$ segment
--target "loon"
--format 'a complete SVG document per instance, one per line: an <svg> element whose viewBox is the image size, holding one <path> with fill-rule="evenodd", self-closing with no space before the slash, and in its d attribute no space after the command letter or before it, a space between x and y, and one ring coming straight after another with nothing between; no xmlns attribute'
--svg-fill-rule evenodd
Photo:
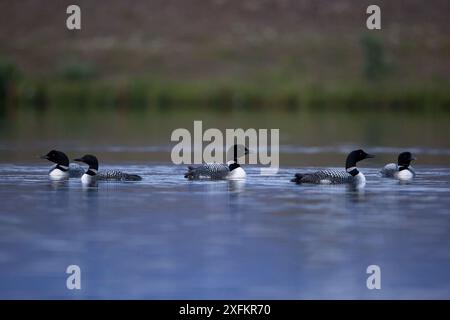
<svg viewBox="0 0 450 320"><path fill-rule="evenodd" d="M102 171L98 172L98 160L95 156L91 155L85 155L82 157L74 160L79 162L83 162L89 166L88 170L81 176L81 182L87 184L92 183L98 181L139 181L143 179L138 175L125 173L118 170L114 170Z"/></svg>
<svg viewBox="0 0 450 320"><path fill-rule="evenodd" d="M380 172L383 177L388 177L393 178L404 181L413 179L415 176L415 172L410 165L411 161L416 160L416 158L409 152L401 152L398 157L398 164L392 163L387 164L382 168Z"/></svg>
<svg viewBox="0 0 450 320"><path fill-rule="evenodd" d="M357 169L356 164L360 161L369 158L374 158L374 155L367 154L367 153L360 149L359 150L355 150L349 153L346 160L346 170L340 170L330 169L320 170L313 173L307 173L303 174L297 173L291 181L300 184L306 183L321 184L340 184L349 183L357 185L359 187L363 187L366 182L365 176Z"/></svg>
<svg viewBox="0 0 450 320"><path fill-rule="evenodd" d="M236 144L230 148L228 152L233 152L232 160L228 161L227 164L213 163L208 163L202 164L198 166L188 166L188 172L183 176L190 180L195 180L203 178L208 178L212 180L238 180L246 178L246 173L243 169L238 162L238 158L242 156L249 154L249 150L245 146Z"/></svg>
<svg viewBox="0 0 450 320"><path fill-rule="evenodd" d="M62 180L70 178L74 178L81 177L84 172L83 168L77 164L69 164L69 159L66 154L60 151L52 150L47 154L40 157L42 159L46 159L56 164L49 170L49 177L54 180Z"/></svg>

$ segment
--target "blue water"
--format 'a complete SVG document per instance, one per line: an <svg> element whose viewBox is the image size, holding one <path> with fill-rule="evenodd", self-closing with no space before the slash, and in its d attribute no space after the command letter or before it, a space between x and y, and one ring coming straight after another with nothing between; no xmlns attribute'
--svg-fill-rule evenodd
<svg viewBox="0 0 450 320"><path fill-rule="evenodd" d="M415 165L418 176L411 184L400 184L396 181L379 177L375 166L362 168L368 180L365 190L358 192L343 186L301 186L288 182L298 168L282 168L277 176L269 177L260 176L258 167L246 166L248 176L246 182L191 182L183 179L184 167L166 164L106 166L140 174L145 178L141 182L99 183L97 187L83 188L78 179L57 183L49 181L46 175L49 165L45 163L17 165L1 163L0 171L0 298L61 298L65 299L110 298L166 299L170 298L209 299L221 298L255 299L352 298L450 298L450 168ZM66 287L66 267L73 264L80 265L82 289L70 291ZM366 286L366 267L374 264L381 266L381 290L368 290ZM317 169L309 167L302 171Z"/></svg>

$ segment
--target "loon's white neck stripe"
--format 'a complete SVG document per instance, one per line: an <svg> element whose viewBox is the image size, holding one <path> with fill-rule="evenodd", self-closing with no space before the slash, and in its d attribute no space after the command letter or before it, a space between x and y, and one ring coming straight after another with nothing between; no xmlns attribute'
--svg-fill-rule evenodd
<svg viewBox="0 0 450 320"><path fill-rule="evenodd" d="M347 168L346 171L349 172L353 171L354 170L358 168L355 166L353 167Z"/></svg>
<svg viewBox="0 0 450 320"><path fill-rule="evenodd" d="M65 170L68 170L70 168L67 166L63 166L65 165L58 164L59 167Z"/></svg>
<svg viewBox="0 0 450 320"><path fill-rule="evenodd" d="M96 169L90 168L88 170L93 172L93 173L97 174L98 172Z"/></svg>

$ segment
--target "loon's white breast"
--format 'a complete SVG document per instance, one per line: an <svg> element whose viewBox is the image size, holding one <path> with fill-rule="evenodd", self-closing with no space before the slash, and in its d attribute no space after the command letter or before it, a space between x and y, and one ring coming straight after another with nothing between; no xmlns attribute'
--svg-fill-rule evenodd
<svg viewBox="0 0 450 320"><path fill-rule="evenodd" d="M414 175L409 169L405 169L400 171L399 171L395 173L394 177L402 181L405 181L413 179Z"/></svg>
<svg viewBox="0 0 450 320"><path fill-rule="evenodd" d="M246 177L246 173L242 167L238 167L229 172L226 178L226 179L231 180L236 180L245 179Z"/></svg>
<svg viewBox="0 0 450 320"><path fill-rule="evenodd" d="M363 173L361 172L360 172L355 176L354 177L354 183L356 187L361 188L365 186L366 184L366 179Z"/></svg>
<svg viewBox="0 0 450 320"><path fill-rule="evenodd" d="M81 178L81 182L84 184L90 184L94 182L95 180L95 176L94 176L84 173Z"/></svg>
<svg viewBox="0 0 450 320"><path fill-rule="evenodd" d="M69 173L68 171L64 171L58 168L53 168L49 173L49 177L53 180L61 180L68 179L69 177Z"/></svg>

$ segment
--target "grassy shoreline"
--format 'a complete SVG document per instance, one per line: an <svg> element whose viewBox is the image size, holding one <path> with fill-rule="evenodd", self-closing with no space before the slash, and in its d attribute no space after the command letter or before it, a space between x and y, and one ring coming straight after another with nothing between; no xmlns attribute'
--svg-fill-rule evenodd
<svg viewBox="0 0 450 320"><path fill-rule="evenodd" d="M138 108L157 107L155 108L205 106L219 109L234 108L278 108L290 110L303 109L368 109L446 111L450 110L450 92L445 84L437 84L406 86L390 85L386 83L369 84L365 83L321 85L306 85L291 83L284 86L275 83L271 85L255 83L229 83L218 81L179 82L167 81L130 81L118 84L107 81L49 81L43 82L26 80L9 85L3 105L38 107L57 106L70 108L120 107Z"/></svg>

